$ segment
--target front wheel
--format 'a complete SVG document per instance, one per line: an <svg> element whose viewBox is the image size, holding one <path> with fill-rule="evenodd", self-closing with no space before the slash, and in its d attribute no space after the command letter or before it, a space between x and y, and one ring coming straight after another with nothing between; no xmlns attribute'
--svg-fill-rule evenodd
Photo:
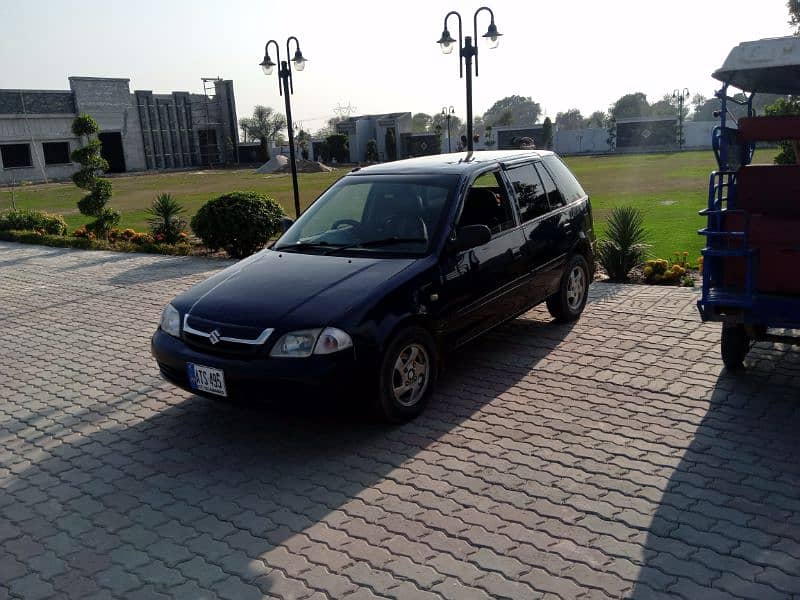
<svg viewBox="0 0 800 600"><path fill-rule="evenodd" d="M549 312L558 322L567 322L577 319L583 311L588 298L589 276L588 262L582 255L574 255L568 261L557 292L546 299L546 304Z"/></svg>
<svg viewBox="0 0 800 600"><path fill-rule="evenodd" d="M431 396L438 372L438 360L436 344L428 331L420 327L410 327L397 333L387 347L381 362L378 395L376 401L377 412L382 419L394 422L402 422L414 418L424 410Z"/></svg>
<svg viewBox="0 0 800 600"><path fill-rule="evenodd" d="M732 371L739 371L743 369L745 356L749 350L750 344L750 339L744 325L729 325L723 324L721 342L721 354L723 362L726 368Z"/></svg>

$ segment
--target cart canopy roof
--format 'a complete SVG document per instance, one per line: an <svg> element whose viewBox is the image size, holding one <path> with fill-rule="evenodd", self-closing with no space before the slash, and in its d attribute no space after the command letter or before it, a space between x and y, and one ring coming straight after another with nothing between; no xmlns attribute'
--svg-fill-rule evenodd
<svg viewBox="0 0 800 600"><path fill-rule="evenodd" d="M712 74L714 78L747 92L779 94L800 94L800 37L790 36L789 37L773 38L744 42L733 48L721 68Z"/></svg>

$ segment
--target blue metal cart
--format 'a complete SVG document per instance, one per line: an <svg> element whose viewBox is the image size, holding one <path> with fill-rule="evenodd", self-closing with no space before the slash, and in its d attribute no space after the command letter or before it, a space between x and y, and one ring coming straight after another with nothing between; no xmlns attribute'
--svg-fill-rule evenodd
<svg viewBox="0 0 800 600"><path fill-rule="evenodd" d="M725 366L732 370L741 369L752 343L763 340L781 343L800 344L796 330L800 330L800 165L754 165L753 160L756 143L762 141L800 140L800 116L754 116L753 99L756 93L800 94L800 38L791 37L746 42L733 49L722 67L712 75L724 85L715 95L722 101L719 112L720 124L713 130L712 143L719 169L710 176L707 207L699 213L707 218L707 226L698 232L705 237L702 294L698 306L702 321L720 321L722 325L721 355ZM747 116L736 121L729 109L731 102L746 107ZM728 90L732 87L745 91L744 99L731 97Z"/></svg>

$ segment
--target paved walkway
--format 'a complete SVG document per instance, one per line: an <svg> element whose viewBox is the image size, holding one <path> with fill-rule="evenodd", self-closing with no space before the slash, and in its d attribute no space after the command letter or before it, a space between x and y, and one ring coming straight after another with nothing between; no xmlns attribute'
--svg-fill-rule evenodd
<svg viewBox="0 0 800 600"><path fill-rule="evenodd" d="M692 290L596 284L584 317L574 326L556 326L538 308L468 347L454 358L428 413L403 427L381 427L328 405L291 402L244 408L193 397L162 382L149 355L149 338L163 305L176 293L224 265L199 259L59 250L0 242L0 598L360 598L659 598L785 598L800 594L800 354L759 345L751 355L746 376L723 374L718 357L718 327L699 324Z"/></svg>

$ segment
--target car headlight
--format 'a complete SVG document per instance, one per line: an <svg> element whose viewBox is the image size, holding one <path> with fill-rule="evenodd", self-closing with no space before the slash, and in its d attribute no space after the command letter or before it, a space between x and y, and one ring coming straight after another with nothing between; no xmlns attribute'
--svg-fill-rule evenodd
<svg viewBox="0 0 800 600"><path fill-rule="evenodd" d="M315 346L314 353L320 355L330 354L352 347L353 343L351 337L344 331L331 327L327 327L321 333Z"/></svg>
<svg viewBox="0 0 800 600"><path fill-rule="evenodd" d="M290 332L281 337L271 350L270 355L274 357L285 357L298 358L307 357L313 354L331 354L353 346L352 340L348 334L336 328L327 327L323 329L313 329Z"/></svg>
<svg viewBox="0 0 800 600"><path fill-rule="evenodd" d="M160 326L163 331L168 334L175 337L180 337L180 313L172 304L168 304L164 309L161 316Z"/></svg>

